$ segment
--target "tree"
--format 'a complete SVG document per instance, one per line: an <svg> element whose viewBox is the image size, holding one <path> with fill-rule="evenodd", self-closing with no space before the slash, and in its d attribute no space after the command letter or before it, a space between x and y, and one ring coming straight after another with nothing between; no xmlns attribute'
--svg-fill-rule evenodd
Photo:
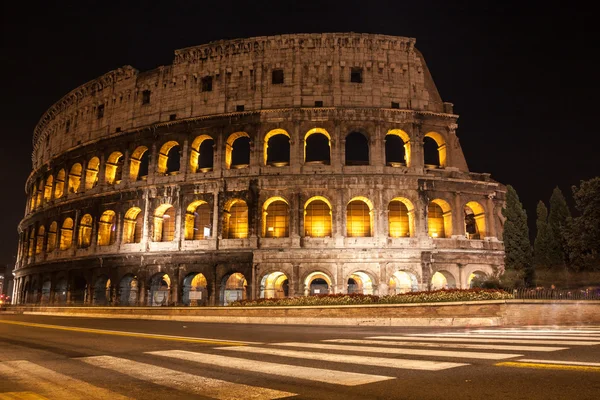
<svg viewBox="0 0 600 400"><path fill-rule="evenodd" d="M600 176L586 181L581 181L579 187L573 186L572 188L575 207L579 215L571 220L570 228L568 234L568 244L570 251L570 259L572 264L579 270L600 270Z"/></svg>
<svg viewBox="0 0 600 400"><path fill-rule="evenodd" d="M527 285L533 281L533 268L531 246L529 240L529 231L527 223L527 215L520 201L517 193L513 187L507 185L506 204L502 211L503 216L506 218L504 225L503 239L505 248L505 267L507 271L518 271Z"/></svg>
<svg viewBox="0 0 600 400"><path fill-rule="evenodd" d="M548 219L548 224L552 233L553 239L556 246L550 256L551 265L556 266L565 266L568 260L567 234L569 227L568 222L571 218L571 214L564 196L561 190L557 187L555 187L550 198L550 209Z"/></svg>
<svg viewBox="0 0 600 400"><path fill-rule="evenodd" d="M560 253L557 251L558 245L555 241L550 227L548 223L548 212L545 204L541 201L539 201L536 211L537 215L536 225L537 231L534 243L534 265L536 269L543 268L548 268L554 265L556 256L560 257Z"/></svg>

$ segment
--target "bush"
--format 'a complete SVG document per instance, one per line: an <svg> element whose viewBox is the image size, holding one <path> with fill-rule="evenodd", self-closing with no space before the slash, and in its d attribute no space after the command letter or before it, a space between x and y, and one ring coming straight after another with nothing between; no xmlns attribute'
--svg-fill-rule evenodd
<svg viewBox="0 0 600 400"><path fill-rule="evenodd" d="M335 305L388 304L422 303L443 302L473 301L484 300L497 300L512 299L513 295L502 290L490 289L446 289L433 291L413 292L383 296L355 294L341 294L321 295L276 299L263 299L235 301L230 306L242 306L246 307L263 306L312 306Z"/></svg>

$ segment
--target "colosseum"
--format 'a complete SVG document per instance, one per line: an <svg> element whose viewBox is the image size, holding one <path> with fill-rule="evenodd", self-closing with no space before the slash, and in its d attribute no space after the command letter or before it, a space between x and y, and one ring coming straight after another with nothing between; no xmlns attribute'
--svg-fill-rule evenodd
<svg viewBox="0 0 600 400"><path fill-rule="evenodd" d="M448 287L469 288L474 277L503 270L502 214L506 189L487 174L469 172L456 132L458 118L451 103L443 102L413 38L351 33L285 35L222 41L176 50L173 63L144 73L126 65L74 89L47 110L34 129L32 171L26 183L27 209L20 226L14 302L25 303L150 306L157 305L226 305L235 300L340 293L386 294Z"/></svg>

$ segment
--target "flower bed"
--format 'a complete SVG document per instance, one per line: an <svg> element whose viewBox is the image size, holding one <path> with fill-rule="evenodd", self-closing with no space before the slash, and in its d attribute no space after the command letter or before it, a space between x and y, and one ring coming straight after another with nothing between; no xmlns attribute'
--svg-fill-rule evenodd
<svg viewBox="0 0 600 400"><path fill-rule="evenodd" d="M382 296L355 294L341 294L321 295L276 299L263 299L235 301L229 306L242 306L246 307L261 306L307 306L340 305L383 304L425 303L438 302L448 302L513 299L513 295L502 290L492 289L442 289L444 290L413 292L399 294Z"/></svg>

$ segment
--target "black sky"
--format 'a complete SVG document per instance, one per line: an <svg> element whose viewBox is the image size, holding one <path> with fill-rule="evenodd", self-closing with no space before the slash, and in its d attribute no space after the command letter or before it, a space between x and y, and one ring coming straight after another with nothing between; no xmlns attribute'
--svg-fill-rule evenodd
<svg viewBox="0 0 600 400"><path fill-rule="evenodd" d="M459 119L458 134L470 171L491 173L493 178L516 188L530 216L534 216L537 200L549 200L552 189L558 185L569 198L570 186L600 174L597 118L599 83L597 58L600 40L594 12L574 2L503 2L493 5L455 1L428 2L424 1L258 1L250 2L218 1L80 1L45 2L5 1L2 6L2 143L0 151L3 222L0 231L0 264L14 262L17 245L16 227L25 209L24 183L31 169L31 141L33 129L44 111L72 89L111 70L128 64L142 71L173 62L173 50L214 40L287 33L333 32L362 32L414 37L418 48L423 54L443 100L454 103Z"/></svg>

